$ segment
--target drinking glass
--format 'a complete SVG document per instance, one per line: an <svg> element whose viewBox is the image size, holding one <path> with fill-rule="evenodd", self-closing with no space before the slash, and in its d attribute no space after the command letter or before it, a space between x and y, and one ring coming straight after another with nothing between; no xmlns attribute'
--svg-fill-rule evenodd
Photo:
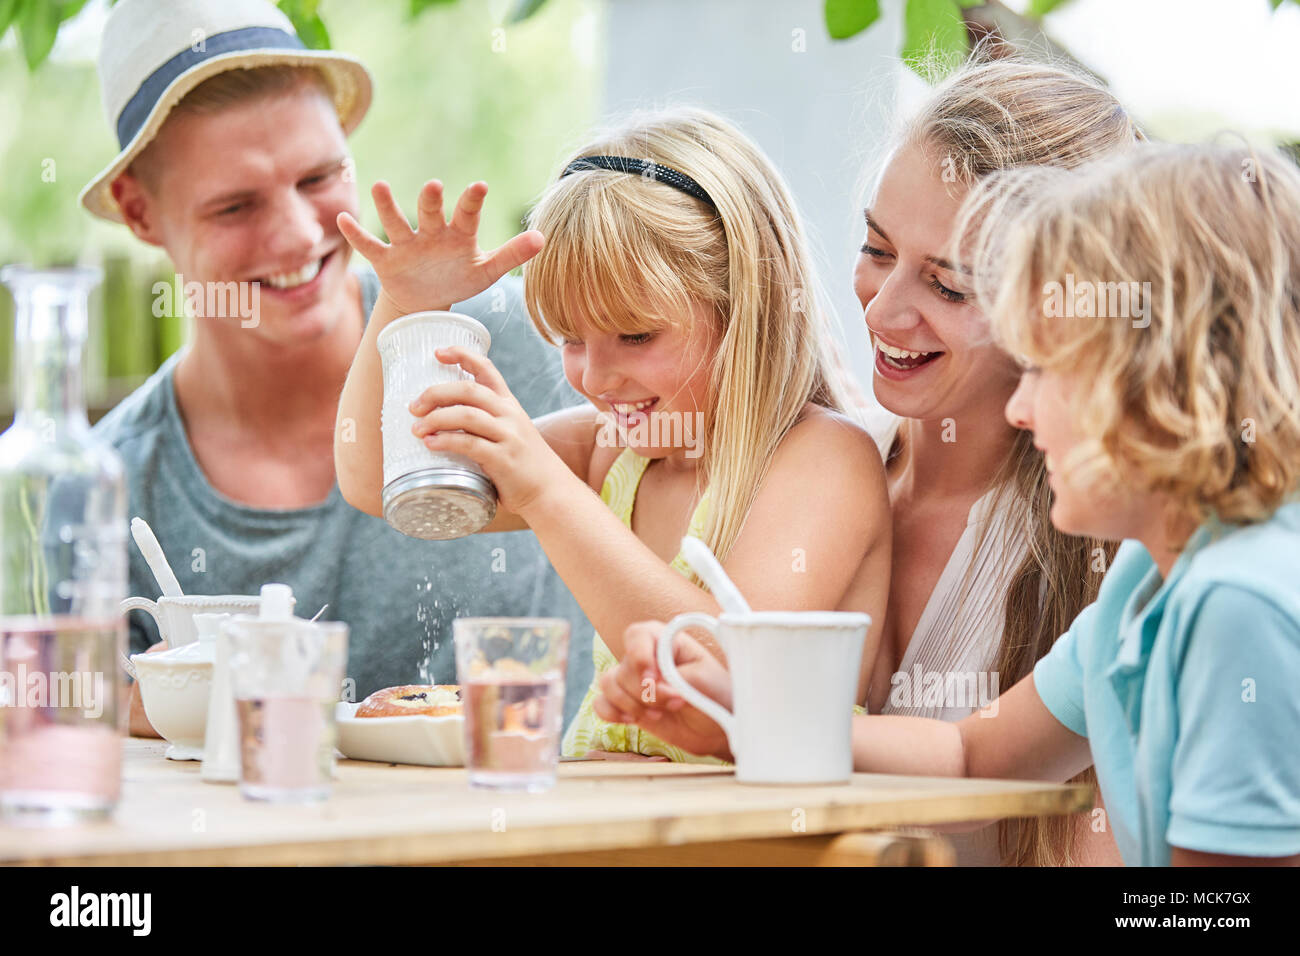
<svg viewBox="0 0 1300 956"><path fill-rule="evenodd" d="M311 622L295 618L281 621L237 616L221 625L230 643L230 668L240 736L240 791L248 799L290 803L322 801L329 797L336 738L335 711L347 658L348 625L340 622Z"/></svg>
<svg viewBox="0 0 1300 956"><path fill-rule="evenodd" d="M541 618L459 618L453 622L458 678L464 697L466 748L466 765L471 786L501 790L542 791L554 786L563 718L564 678L567 663L570 626L568 620Z"/></svg>

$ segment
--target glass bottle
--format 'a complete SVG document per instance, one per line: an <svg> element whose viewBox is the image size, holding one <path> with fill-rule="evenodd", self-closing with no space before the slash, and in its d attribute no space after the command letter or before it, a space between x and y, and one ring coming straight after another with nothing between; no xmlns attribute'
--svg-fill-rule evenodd
<svg viewBox="0 0 1300 956"><path fill-rule="evenodd" d="M37 269L13 265L0 271L15 300L15 423L0 436L0 817L7 823L61 823L109 815L120 791L122 742L126 727L126 685L118 662L126 647L126 622L118 607L127 592L125 467L113 448L91 436L82 389L82 357L88 329L88 297L101 275L97 268Z"/></svg>

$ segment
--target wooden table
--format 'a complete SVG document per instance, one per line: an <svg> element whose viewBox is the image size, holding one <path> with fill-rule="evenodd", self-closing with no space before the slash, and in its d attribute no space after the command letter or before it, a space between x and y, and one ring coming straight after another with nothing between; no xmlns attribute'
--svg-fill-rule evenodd
<svg viewBox="0 0 1300 956"><path fill-rule="evenodd" d="M1092 787L1016 781L952 779L856 774L850 784L837 786L741 786L728 768L668 763L589 761L561 763L555 790L542 794L510 794L468 789L463 768L418 768L340 759L331 800L309 806L276 806L242 800L235 785L203 783L197 762L167 761L162 741L130 739L126 743L122 800L113 821L51 830L0 827L0 863L36 865L280 865L527 863L651 864L897 862L945 862L944 841L931 836L908 848L907 839L857 831L1079 812L1093 806Z"/></svg>

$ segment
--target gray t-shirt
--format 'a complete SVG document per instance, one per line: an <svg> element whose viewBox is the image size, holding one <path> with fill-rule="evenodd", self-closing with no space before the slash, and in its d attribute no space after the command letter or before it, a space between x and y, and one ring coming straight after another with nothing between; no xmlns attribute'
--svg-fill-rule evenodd
<svg viewBox="0 0 1300 956"><path fill-rule="evenodd" d="M530 532L499 533L438 542L410 538L345 503L336 484L323 504L291 510L253 508L233 501L213 488L197 463L177 407L173 379L179 352L95 426L95 432L110 441L127 464L130 516L142 516L152 527L186 594L257 594L262 583L281 582L293 587L298 615L309 618L328 601L323 619L345 621L350 627L348 676L354 681L357 701L382 687L415 683L456 683L451 622L461 616L546 616L567 618L572 625L565 711L566 725L579 705L592 676L590 624ZM518 279L508 277L480 295L454 308L481 321L493 335L489 355L524 408L533 417L580 402L561 374L558 354L540 338L527 316ZM137 548L130 547L130 593L155 598L160 590ZM159 639L153 619L142 611L130 614L130 650L139 653ZM372 270L358 271L367 321L380 285Z"/></svg>

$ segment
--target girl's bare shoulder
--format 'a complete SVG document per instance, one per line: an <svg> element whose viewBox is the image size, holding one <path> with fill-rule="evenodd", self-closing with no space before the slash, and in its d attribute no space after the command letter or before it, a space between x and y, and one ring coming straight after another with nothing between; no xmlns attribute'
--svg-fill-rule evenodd
<svg viewBox="0 0 1300 956"><path fill-rule="evenodd" d="M885 521L889 513L889 501L884 467L875 441L867 430L848 416L820 406L808 405L780 443L773 457L760 498L775 506L788 509L790 500L804 500L807 510L814 511L823 506L853 516L853 521L875 528Z"/></svg>
<svg viewBox="0 0 1300 956"><path fill-rule="evenodd" d="M810 403L801 412L799 418L782 440L777 450L777 460L799 467L808 466L815 470L825 468L830 461L858 475L876 480L883 486L885 479L884 467L876 441L864 426L847 415L832 409Z"/></svg>

